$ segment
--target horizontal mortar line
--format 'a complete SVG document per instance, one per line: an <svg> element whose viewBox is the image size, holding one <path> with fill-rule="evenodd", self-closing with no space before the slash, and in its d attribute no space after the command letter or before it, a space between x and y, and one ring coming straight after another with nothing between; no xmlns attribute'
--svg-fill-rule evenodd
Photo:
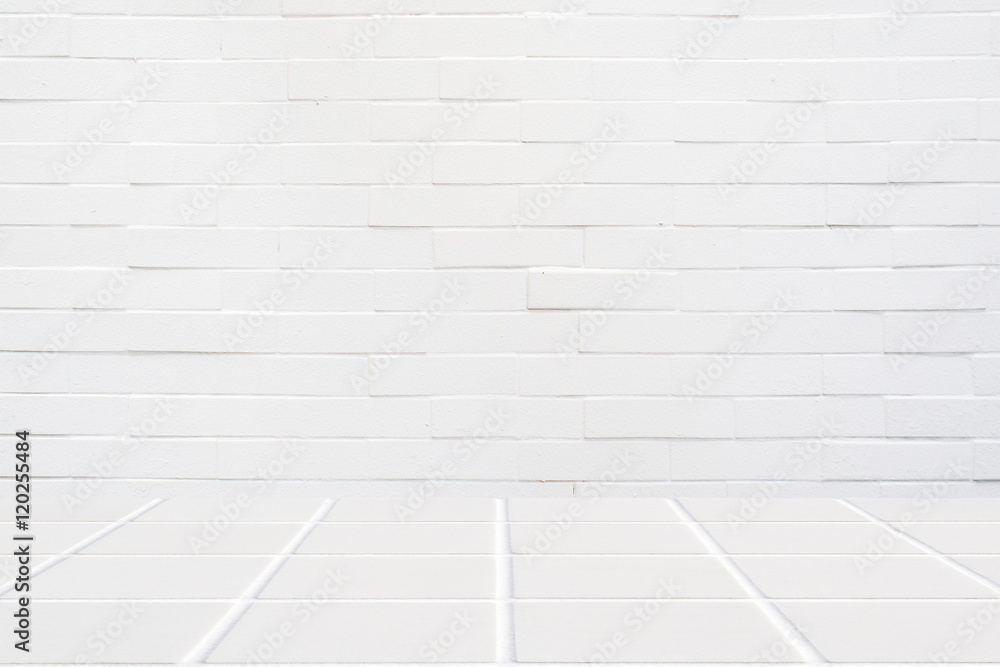
<svg viewBox="0 0 1000 667"><path fill-rule="evenodd" d="M262 605L298 604L311 602L321 606L331 603L368 604L372 603L383 604L454 604L463 603L496 606L496 601L493 597L463 598L311 598L258 598L253 604ZM36 594L32 598L34 602L69 604L81 603L86 604L133 602L140 604L233 604L234 598L161 598L122 597L110 598L43 598ZM786 597L771 597L775 600L822 604L833 602L927 602L931 603L946 602L966 603L996 600L992 597L972 598L918 598L908 597L886 598L864 598L842 597L820 598ZM541 602L549 603L580 602L599 604L610 604L654 602L664 602L661 598L603 597L572 597L550 598L520 597L514 596L510 601L515 604ZM673 604L683 604L687 602L704 602L724 604L755 602L751 597L727 598L674 597L669 601Z"/></svg>
<svg viewBox="0 0 1000 667"><path fill-rule="evenodd" d="M494 553L491 549L477 552L470 552L459 554L452 552L401 552L397 553L385 552L335 552L321 551L298 554L294 556L319 556L328 558L369 557L433 557L437 558L486 557ZM163 552L143 555L149 557L193 557L202 558L210 555L217 558L232 557L264 557L273 556L273 550L253 553L232 553L198 554L191 552ZM685 556L704 557L712 554L696 553L686 554L680 553L658 554L604 553L597 552L581 554L548 554L554 556L575 558L594 557L619 557L654 558L658 556ZM90 555L104 557L130 557L134 554L120 552L90 553ZM528 552L514 552L513 557L517 560L528 558L540 558L543 556L534 556ZM839 555L858 556L863 554L859 552L855 554L818 554L821 555ZM740 555L771 555L779 556L783 554L736 554Z"/></svg>
<svg viewBox="0 0 1000 667"><path fill-rule="evenodd" d="M430 519L370 519L362 517L353 519L328 519L320 521L318 525L391 525L404 526L427 525L450 526L493 524L492 520L484 518ZM156 525L163 524L200 525L217 521L223 522L228 526L288 525L300 525L307 517L283 519L235 520L225 516L221 508L211 516L186 519L172 519L135 521L135 525ZM662 519L636 520L617 519L612 517L604 519L574 518L569 522L575 525L604 526L614 525L647 527L651 524L686 525L687 521L683 519L666 517ZM825 525L831 523L841 525L864 526L870 525L870 520L808 521L787 520L777 521L740 522L741 528L748 525L794 527ZM529 526L545 526L555 523L566 523L554 517L511 519L511 523ZM68 518L32 522L42 524L104 523L100 520L78 521ZM970 523L995 524L996 520L954 522L955 521L922 521L919 525ZM232 503L236 500L225 495L204 499L209 503ZM697 520L702 524L728 526L733 522L727 520ZM371 497L375 500L398 500L392 496ZM558 501L562 498L547 498L546 500ZM566 498L568 504L578 499ZM313 500L306 495L302 500ZM405 499L399 498L402 507ZM482 498L487 501L493 498Z"/></svg>
<svg viewBox="0 0 1000 667"><path fill-rule="evenodd" d="M426 597L404 598L338 598L334 597L322 598L309 597L291 598L258 598L254 604L280 604L298 602L314 602L320 605L328 603L473 603L495 604L496 600L491 596L478 597L436 598ZM965 602L996 599L992 597L957 597L941 598L919 597L868 598L852 597L808 597L770 596L771 600L789 600L821 603L841 601L850 602L906 602L914 600L924 602ZM110 598L56 598L40 597L36 594L32 599L43 602L65 602L104 603L126 601L153 603L163 602L168 603L233 603L234 598L147 598L131 596ZM513 602L570 602L621 603L653 601L663 602L663 598L649 597L533 597L513 596ZM754 601L752 597L692 597L671 597L671 603L700 602L738 603Z"/></svg>
<svg viewBox="0 0 1000 667"><path fill-rule="evenodd" d="M55 566L98 541L109 534L162 503L165 499L157 498L110 524L81 541L71 546L61 553L53 555L41 565L35 568L30 575L32 579L49 569ZM0 587L0 597L13 590L17 580L12 580Z"/></svg>
<svg viewBox="0 0 1000 667"><path fill-rule="evenodd" d="M473 552L457 554L453 552L315 552L294 554L296 559L301 557L320 558L349 558L353 557L376 558L392 558L396 557L448 559L453 558L482 558L491 556L492 551ZM683 558L712 558L714 554L706 553L604 553L600 552L588 553L534 555L529 552L515 552L513 556L515 560L553 558L584 558L599 559L632 558L652 559L668 557ZM195 558L265 558L273 555L273 551L254 553L229 553L197 554L189 552L133 554L129 553L92 553L87 555L100 558L115 557L176 558L182 557ZM735 553L730 555L737 559L742 557L767 558L854 557L867 555L863 552L847 553L790 554L776 553ZM927 558L927 554L899 554L885 557L890 558L910 556ZM971 553L969 554L955 554L962 556L1000 556L1000 554L992 554Z"/></svg>

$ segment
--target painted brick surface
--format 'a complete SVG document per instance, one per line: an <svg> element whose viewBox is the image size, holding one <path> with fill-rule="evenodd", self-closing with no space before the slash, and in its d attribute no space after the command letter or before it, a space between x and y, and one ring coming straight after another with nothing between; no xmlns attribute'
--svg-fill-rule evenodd
<svg viewBox="0 0 1000 667"><path fill-rule="evenodd" d="M940 479L965 494L996 494L1000 468L1000 1L963 2L542 0L305 0L139 1L17 0L0 7L0 428L32 430L38 454L38 484L72 495L136 484L168 492L249 488L258 479L281 491L423 494L579 493L597 479L604 495L683 494L909 494L917 483ZM516 612L529 619L549 611L528 603Z"/></svg>

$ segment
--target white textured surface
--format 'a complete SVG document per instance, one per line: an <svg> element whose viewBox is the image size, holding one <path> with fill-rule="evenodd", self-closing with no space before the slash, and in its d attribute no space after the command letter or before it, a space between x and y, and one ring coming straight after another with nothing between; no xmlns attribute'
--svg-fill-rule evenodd
<svg viewBox="0 0 1000 667"><path fill-rule="evenodd" d="M175 663L187 656L215 663L506 663L665 663L729 663L994 663L999 647L1000 559L993 536L1000 523L1000 506L991 500L934 499L932 509L921 506L925 499L865 501L862 514L845 501L775 499L741 516L738 500L590 499L517 499L509 501L509 515L485 501L478 516L470 517L468 504L438 502L436 509L400 520L384 513L403 499L348 498L335 504L333 513L321 499L261 498L256 513L222 522L204 518L234 498L169 499L154 508L156 522L135 518L97 540L91 549L59 558L33 581L34 634L30 662L84 663ZM72 524L40 521L33 526L37 544L58 542L70 525L92 535L116 520L96 518L135 509L129 500L95 502L93 515ZM426 542L407 536L409 530L445 545L444 534L459 543L475 533L487 538L475 554L450 548L428 555ZM141 525L159 529L110 550L111 538ZM283 537L268 551L253 528L280 526ZM668 528L676 532L669 541L653 543L634 537ZM307 516L280 518L273 513L311 503ZM199 541L230 542L228 554L199 548ZM372 526L379 531L329 533L317 542L321 530ZM510 529L516 542L513 562L501 538ZM880 522L903 527L906 534L889 539ZM531 549L516 550L518 534L533 535ZM5 644L0 653L3 662L24 662ZM6 580L13 562L0 556Z"/></svg>
<svg viewBox="0 0 1000 667"><path fill-rule="evenodd" d="M9 0L0 10L0 429L33 431L37 488L83 500L97 490L116 493L254 492L254 479L299 496L412 494L423 500L443 492L468 496L581 494L580 481L601 480L604 495L908 495L914 482L940 479L961 495L997 495L1000 465L1000 1L603 0Z"/></svg>

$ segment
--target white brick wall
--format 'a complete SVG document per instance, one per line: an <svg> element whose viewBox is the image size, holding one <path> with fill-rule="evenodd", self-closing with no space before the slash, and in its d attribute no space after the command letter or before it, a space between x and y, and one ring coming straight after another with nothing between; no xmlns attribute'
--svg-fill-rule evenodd
<svg viewBox="0 0 1000 667"><path fill-rule="evenodd" d="M237 488L261 477L288 493L385 493L558 494L581 492L580 481L604 479L603 494L908 494L928 480L947 480L959 494L1000 492L1000 199L1000 0L857 1L443 0L9 0L0 10L0 419L3 431L32 430L41 484L68 492Z"/></svg>

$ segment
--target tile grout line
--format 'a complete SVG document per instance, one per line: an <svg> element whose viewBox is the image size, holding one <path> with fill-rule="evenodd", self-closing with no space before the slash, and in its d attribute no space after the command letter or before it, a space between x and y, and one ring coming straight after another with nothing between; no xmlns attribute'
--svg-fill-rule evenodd
<svg viewBox="0 0 1000 667"><path fill-rule="evenodd" d="M204 663L251 607L265 588L289 558L301 545L317 525L326 517L337 501L328 498L304 524L292 539L271 561L246 589L223 616L185 657L180 664Z"/></svg>
<svg viewBox="0 0 1000 667"><path fill-rule="evenodd" d="M496 551L496 592L495 596L496 606L496 656L498 664L512 664L517 662L514 610L513 563L509 515L509 501L503 497L495 500L496 510L495 529Z"/></svg>
<svg viewBox="0 0 1000 667"><path fill-rule="evenodd" d="M31 572L30 578L33 579L44 572L90 546L102 538L164 502L164 498L156 498L112 523L108 524L103 528L92 534L83 540L73 545L61 553L51 557ZM0 587L0 597L13 590L16 580L11 580Z"/></svg>
<svg viewBox="0 0 1000 667"><path fill-rule="evenodd" d="M692 529L709 552L716 556L724 567L744 589L764 614L796 649L808 664L825 664L829 662L770 598L766 596L763 592L735 562L732 557L722 546L687 510L677 499L666 498L666 502L683 520L688 527Z"/></svg>
<svg viewBox="0 0 1000 667"><path fill-rule="evenodd" d="M947 565L989 588L996 594L1000 595L1000 584L957 560L950 555L940 551L882 519L851 502L843 499L836 500L872 522L882 527L920 549L929 555L943 562Z"/></svg>

